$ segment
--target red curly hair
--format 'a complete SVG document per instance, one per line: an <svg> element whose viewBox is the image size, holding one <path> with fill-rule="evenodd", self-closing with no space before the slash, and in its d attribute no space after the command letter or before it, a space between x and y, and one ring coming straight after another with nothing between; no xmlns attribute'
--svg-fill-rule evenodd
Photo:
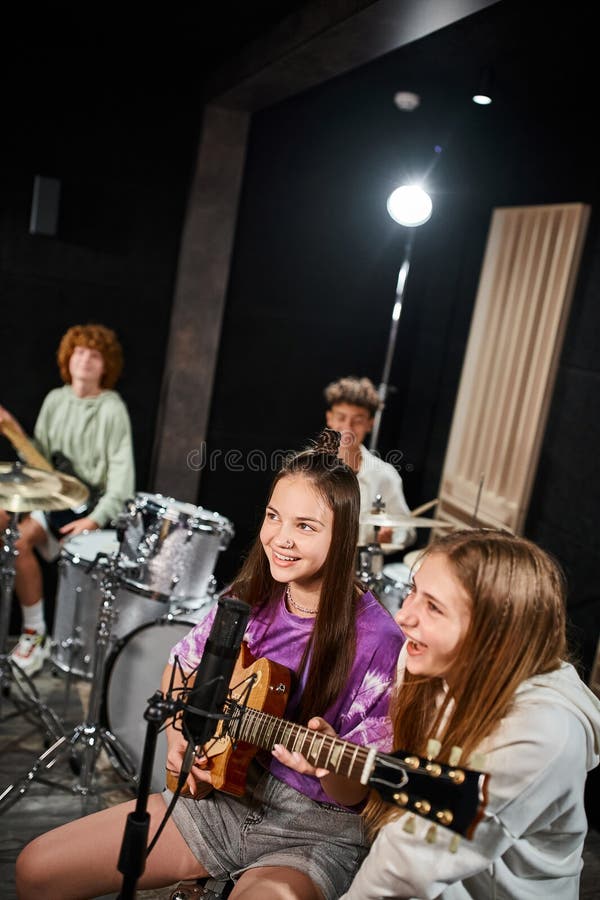
<svg viewBox="0 0 600 900"><path fill-rule="evenodd" d="M106 389L112 389L118 381L123 369L123 354L121 345L114 331L100 324L73 325L62 337L57 353L57 360L62 380L66 384L70 384L72 380L69 369L69 361L76 346L82 346L89 347L98 351L102 354L105 368L101 379L100 386Z"/></svg>

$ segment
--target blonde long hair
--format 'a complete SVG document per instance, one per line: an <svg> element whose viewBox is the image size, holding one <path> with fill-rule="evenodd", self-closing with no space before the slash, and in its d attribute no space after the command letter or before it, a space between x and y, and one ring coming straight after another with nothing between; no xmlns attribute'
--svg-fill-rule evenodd
<svg viewBox="0 0 600 900"><path fill-rule="evenodd" d="M447 762L452 746L461 746L463 763L507 714L517 688L526 679L558 668L566 656L565 581L561 568L551 556L529 540L501 531L483 529L452 533L433 542L423 555L443 554L471 601L470 623L457 655L452 674L452 692L447 692L441 704L442 684L440 678L423 678L406 672L402 683L397 687L391 705L395 746L423 755L429 737L437 737L442 743L439 759ZM374 798L365 811L372 830L376 830L394 813L383 815Z"/></svg>

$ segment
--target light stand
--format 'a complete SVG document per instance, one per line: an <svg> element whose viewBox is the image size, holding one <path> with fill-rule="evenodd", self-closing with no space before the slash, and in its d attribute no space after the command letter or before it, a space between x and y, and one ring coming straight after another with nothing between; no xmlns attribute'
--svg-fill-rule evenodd
<svg viewBox="0 0 600 900"><path fill-rule="evenodd" d="M406 282L410 267L414 236L414 228L429 220L432 210L432 204L429 195L417 185L404 185L393 192L388 199L387 208L391 217L400 224L410 229L406 238L404 258L399 271L396 289L396 295L381 382L378 389L380 404L375 416L369 446L370 451L377 451L381 421L385 407L389 388L389 379L394 353Z"/></svg>

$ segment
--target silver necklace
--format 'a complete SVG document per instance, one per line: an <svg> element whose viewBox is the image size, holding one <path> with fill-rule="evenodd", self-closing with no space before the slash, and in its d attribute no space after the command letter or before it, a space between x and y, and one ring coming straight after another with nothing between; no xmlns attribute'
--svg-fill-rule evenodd
<svg viewBox="0 0 600 900"><path fill-rule="evenodd" d="M286 599L290 606L299 612L315 616L318 611L315 609L308 609L303 607L299 605L292 599L290 587L289 582L286 587L285 595Z"/></svg>

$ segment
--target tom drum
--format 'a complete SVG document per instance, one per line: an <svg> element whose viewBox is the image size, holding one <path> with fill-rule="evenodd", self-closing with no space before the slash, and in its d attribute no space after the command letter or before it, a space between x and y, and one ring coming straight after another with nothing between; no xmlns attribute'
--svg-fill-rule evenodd
<svg viewBox="0 0 600 900"><path fill-rule="evenodd" d="M169 598L180 606L191 609L203 606L214 592L213 572L219 552L227 547L234 533L232 522L215 512L158 494L138 493L130 505L128 522L123 543L123 551L134 565L135 572L128 580L128 587L142 595Z"/></svg>
<svg viewBox="0 0 600 900"><path fill-rule="evenodd" d="M99 553L108 556L119 548L115 530L99 530L80 533L64 544L59 562L59 574L51 648L51 660L60 670L88 679L92 677L99 611L102 602L101 581L105 564L101 560L90 570ZM142 596L131 590L123 583L116 592L115 607L117 614L111 630L111 641L115 641L132 631L144 622L153 621L165 614L165 605L156 599Z"/></svg>

